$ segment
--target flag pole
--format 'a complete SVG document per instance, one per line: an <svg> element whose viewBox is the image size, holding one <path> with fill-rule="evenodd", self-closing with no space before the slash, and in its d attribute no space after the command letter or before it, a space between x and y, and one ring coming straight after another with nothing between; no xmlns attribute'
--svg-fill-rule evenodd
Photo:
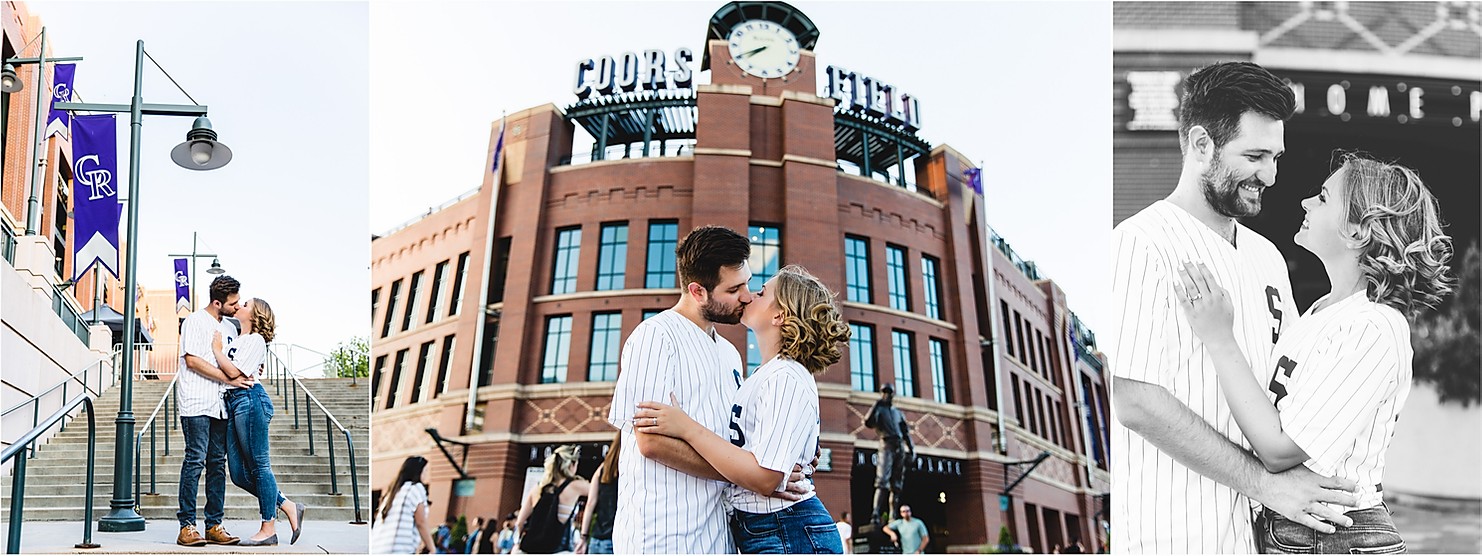
<svg viewBox="0 0 1482 556"><path fill-rule="evenodd" d="M493 154L491 186L489 192L489 206L486 224L485 253L476 319L476 331L473 341L473 351L470 367L468 393L463 429L465 435L473 430L475 409L477 405L477 393L485 334L485 324L488 319L488 292L494 252L495 221L502 170L501 157L508 116L502 112L499 132Z"/></svg>

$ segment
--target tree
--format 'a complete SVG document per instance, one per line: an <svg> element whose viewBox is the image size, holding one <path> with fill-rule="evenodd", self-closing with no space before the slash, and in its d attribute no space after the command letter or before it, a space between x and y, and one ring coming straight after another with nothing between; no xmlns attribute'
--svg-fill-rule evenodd
<svg viewBox="0 0 1482 556"><path fill-rule="evenodd" d="M1414 348L1413 375L1415 381L1434 384L1442 403L1458 403L1467 408L1473 403L1482 403L1482 377L1477 371L1482 365L1482 321L1482 295L1479 277L1482 273L1482 251L1475 241L1454 259L1451 271L1457 279L1455 290L1436 310L1423 313L1411 323L1412 343Z"/></svg>
<svg viewBox="0 0 1482 556"><path fill-rule="evenodd" d="M369 353L368 338L356 337L346 342L342 342L332 351L325 365L327 375L343 378L369 376Z"/></svg>

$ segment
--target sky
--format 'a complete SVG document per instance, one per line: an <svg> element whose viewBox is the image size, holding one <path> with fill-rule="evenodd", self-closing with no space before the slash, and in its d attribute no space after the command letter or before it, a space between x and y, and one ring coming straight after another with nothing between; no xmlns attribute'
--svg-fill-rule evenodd
<svg viewBox="0 0 1482 556"><path fill-rule="evenodd" d="M819 68L835 65L891 83L919 98L923 122L919 135L933 145L946 144L983 164L989 222L1022 257L1033 261L1066 292L1070 307L1094 330L1109 320L1109 237L1111 226L1111 107L1106 88L1111 81L1111 4L1066 2L815 2L789 1L810 17L822 34L815 49ZM492 127L501 115L548 103L564 108L577 101L571 90L578 60L633 51L688 47L697 54L695 84L709 83L709 73L698 70L708 18L724 4L723 0L668 2L373 2L370 8L371 55L378 65L371 77L370 233L381 234L482 183Z"/></svg>
<svg viewBox="0 0 1482 556"><path fill-rule="evenodd" d="M184 140L193 118L145 115L141 134L137 282L148 289L173 288L173 254L192 252L192 232L199 232L199 252L217 254L223 268L242 283L241 295L266 299L276 311L279 342L326 353L355 336L369 336L369 248L367 214L369 88L368 5L348 2L38 2L27 4L48 28L47 41L53 56L81 56L73 86L84 102L128 104L132 95L135 42L143 39L146 51L198 102L209 107L212 126L235 155L229 165L213 171L188 171L170 161L169 151ZM143 94L145 103L186 104L192 103L146 57ZM121 114L118 125L119 194L126 196L129 132L128 114ZM198 280L209 285L211 259L200 259ZM310 352L296 352L296 365L315 360Z"/></svg>

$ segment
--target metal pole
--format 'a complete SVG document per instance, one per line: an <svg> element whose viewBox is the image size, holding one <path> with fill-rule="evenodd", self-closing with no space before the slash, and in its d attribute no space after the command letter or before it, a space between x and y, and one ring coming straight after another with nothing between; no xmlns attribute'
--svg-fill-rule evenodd
<svg viewBox="0 0 1482 556"><path fill-rule="evenodd" d="M355 515L355 521L351 522L353 524L366 524L361 515L360 497L356 464L355 450L352 437L349 430L343 431L346 438L347 450L349 457L350 476L352 485L352 491Z"/></svg>
<svg viewBox="0 0 1482 556"><path fill-rule="evenodd" d="M94 288L94 297L93 312L94 314L93 325L97 325L100 319L99 308L102 304L100 267L95 264L93 268Z"/></svg>
<svg viewBox="0 0 1482 556"><path fill-rule="evenodd" d="M35 125L33 129L33 172L27 206L25 236L37 235L40 225L40 195L41 181L47 161L45 155L44 121L42 109L44 102L42 94L44 90L43 82L47 66L46 61L46 29L44 26L40 33L40 41L35 83L36 88L34 97L36 106Z"/></svg>
<svg viewBox="0 0 1482 556"><path fill-rule="evenodd" d="M151 481L151 487L150 494L158 494L156 479L156 459L154 456L157 452L156 433L157 425L152 421L149 426L151 439L151 463L150 467Z"/></svg>
<svg viewBox="0 0 1482 556"><path fill-rule="evenodd" d="M339 495L338 487L333 442L333 432L330 416L326 413L325 417L326 423L325 429L326 431L326 443L329 456L329 470L331 482L331 495Z"/></svg>
<svg viewBox="0 0 1482 556"><path fill-rule="evenodd" d="M135 327L137 276L137 251L139 188L139 150L142 126L142 77L144 53L143 40L136 42L134 93L131 101L130 128L129 189L125 271L124 350L132 355L136 331ZM99 521L99 530L105 532L132 532L145 530L145 519L134 510L135 500L127 475L133 456L123 442L115 442L114 491L110 504L110 513ZM125 439L134 436L135 419L132 410L132 380L126 380L121 387L120 406L116 421L116 439ZM133 359L128 357L124 374L132 378Z"/></svg>
<svg viewBox="0 0 1482 556"><path fill-rule="evenodd" d="M193 231L192 235L191 276L191 286L190 290L191 296L191 311L194 312L197 308L196 298L199 292L199 283L197 280L197 261L196 257L197 247L197 232Z"/></svg>
<svg viewBox="0 0 1482 556"><path fill-rule="evenodd" d="M23 503L24 497L19 494L23 492L25 484L26 463L27 457L16 457L13 466L13 477L9 518L9 526L7 544L7 553L12 554L19 553L20 544L21 524L23 520Z"/></svg>
<svg viewBox="0 0 1482 556"><path fill-rule="evenodd" d="M96 431L95 415L93 401L90 397L85 403L87 412L89 441L88 446L87 474L85 491L84 518L84 533L83 542L74 546L76 548L98 548L99 546L91 542L91 538L93 515L93 499L95 480Z"/></svg>
<svg viewBox="0 0 1482 556"><path fill-rule="evenodd" d="M307 434L309 454L310 456L314 455L313 421L312 417L306 419L307 425ZM306 399L305 404L307 407L308 403ZM308 396L307 391L304 396Z"/></svg>

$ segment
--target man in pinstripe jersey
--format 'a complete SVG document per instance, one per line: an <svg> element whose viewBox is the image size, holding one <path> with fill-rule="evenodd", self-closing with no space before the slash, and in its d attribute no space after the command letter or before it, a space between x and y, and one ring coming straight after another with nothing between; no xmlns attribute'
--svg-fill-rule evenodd
<svg viewBox="0 0 1482 556"><path fill-rule="evenodd" d="M178 495L180 508L176 515L181 527L176 544L188 546L211 544L236 544L240 539L227 533L223 527L226 469L227 416L223 399L224 385L250 386L250 379L240 374L232 377L218 367L211 345L213 334L219 331L226 342L236 337L237 329L222 318L236 315L240 283L224 274L212 281L209 292L210 303L185 318L181 330L181 369L175 386L181 430L185 438L185 456L182 462ZM201 535L195 528L198 482L204 469L206 477L205 535Z"/></svg>
<svg viewBox="0 0 1482 556"><path fill-rule="evenodd" d="M1247 553L1255 550L1249 498L1313 529L1332 532L1333 526L1320 520L1347 525L1348 517L1321 502L1353 505L1353 482L1319 476L1302 466L1272 475L1251 453L1219 391L1210 355L1177 308L1173 285L1180 262L1205 263L1229 289L1234 300L1237 338L1253 368L1264 369L1275 341L1295 314L1284 259L1271 243L1236 220L1259 214L1263 192L1275 184L1277 159L1284 153L1284 121L1294 113L1294 98L1286 85L1259 65L1241 62L1213 64L1188 76L1180 108L1179 140L1183 156L1182 172L1174 192L1118 225L1114 232L1113 296L1120 326L1111 354L1115 419L1112 423L1112 546L1120 553Z"/></svg>
<svg viewBox="0 0 1482 556"><path fill-rule="evenodd" d="M672 393L691 417L724 438L730 434L732 397L741 384L742 359L733 344L715 332L715 324L738 324L743 309L755 297L748 289L750 244L746 237L721 226L702 226L690 232L676 247L676 271L683 288L676 306L642 322L626 339L620 359L620 371L609 412L609 422L620 430L624 444L638 449L622 451L619 460L618 508L612 541L615 553L736 553L727 520L726 490L731 485L691 447L680 439L636 431L632 421L639 401L669 402Z"/></svg>

